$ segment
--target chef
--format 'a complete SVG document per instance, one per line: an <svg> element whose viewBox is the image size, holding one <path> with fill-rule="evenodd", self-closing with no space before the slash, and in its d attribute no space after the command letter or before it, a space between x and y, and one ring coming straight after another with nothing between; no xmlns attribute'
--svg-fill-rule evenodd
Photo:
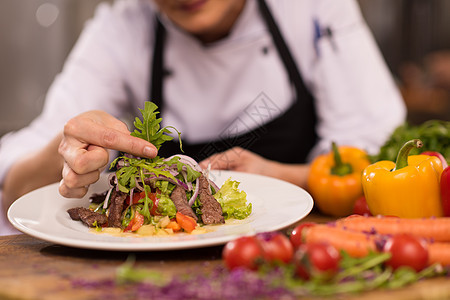
<svg viewBox="0 0 450 300"><path fill-rule="evenodd" d="M310 159L330 148L331 142L356 146L375 153L395 128L405 120L405 107L398 91L354 0L227 0L122 0L110 5L100 4L95 16L87 25L61 72L56 78L49 91L43 112L28 127L3 137L0 146L3 211L19 196L43 185L60 181L60 193L67 197L80 197L87 193L88 185L96 181L111 159L110 150L124 151L143 157L154 157L157 153L155 147L145 141L129 136L129 129L124 122L130 116L139 116L138 108L143 108L145 101L153 101L159 106L163 126L173 126L182 133L184 151L205 165L210 162L212 167L264 174L290 181L304 187ZM174 142L164 144L158 155L165 156L179 151L179 145ZM2 220L1 233L9 233L6 220Z"/></svg>

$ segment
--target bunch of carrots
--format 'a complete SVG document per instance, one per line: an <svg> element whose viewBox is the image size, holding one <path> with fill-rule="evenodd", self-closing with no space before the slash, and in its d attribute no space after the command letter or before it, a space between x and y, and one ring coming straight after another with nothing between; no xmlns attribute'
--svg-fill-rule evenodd
<svg viewBox="0 0 450 300"><path fill-rule="evenodd" d="M444 266L450 266L450 218L446 217L436 218L418 218L412 219L384 216L368 216L352 215L327 224L315 224L303 227L301 235L304 243L313 243L317 242L330 244L337 249L346 251L350 255L354 257L363 257L369 254L369 252L379 252L383 251L383 247L388 240L394 236L400 234L407 234L416 237L421 240L428 252L428 265L438 263Z"/></svg>

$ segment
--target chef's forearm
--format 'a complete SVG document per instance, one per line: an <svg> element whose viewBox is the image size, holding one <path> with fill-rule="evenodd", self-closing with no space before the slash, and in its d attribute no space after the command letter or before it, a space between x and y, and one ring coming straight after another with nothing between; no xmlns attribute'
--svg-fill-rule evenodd
<svg viewBox="0 0 450 300"><path fill-rule="evenodd" d="M287 164L274 162L270 169L271 171L271 176L287 181L296 185L303 188L307 188L307 179L309 172L309 165L305 164Z"/></svg>
<svg viewBox="0 0 450 300"><path fill-rule="evenodd" d="M5 212L15 200L21 196L33 190L46 185L57 182L61 179L61 175L63 163L63 159L58 152L58 148L62 137L61 133L43 148L24 157L12 165L5 177L4 183L2 189L2 205Z"/></svg>

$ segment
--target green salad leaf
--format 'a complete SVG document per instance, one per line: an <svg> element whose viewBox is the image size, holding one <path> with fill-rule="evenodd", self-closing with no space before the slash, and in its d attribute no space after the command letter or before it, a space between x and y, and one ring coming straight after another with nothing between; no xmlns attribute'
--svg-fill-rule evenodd
<svg viewBox="0 0 450 300"><path fill-rule="evenodd" d="M168 196L162 194L158 195L159 198L158 207L157 209L160 214L164 216L167 216L172 219L176 216L176 212L177 212L175 205L172 200Z"/></svg>
<svg viewBox="0 0 450 300"><path fill-rule="evenodd" d="M219 202L222 208L224 218L227 219L231 218L240 219L244 219L250 215L252 211L252 204L250 203L247 204L246 196L247 196L245 192L238 189L240 183L238 181L234 181L229 178L225 182L217 193L214 194L215 199Z"/></svg>
<svg viewBox="0 0 450 300"><path fill-rule="evenodd" d="M372 162L383 160L395 161L399 150L406 141L419 138L423 143L423 147L419 149L415 149L411 150L410 155L416 155L426 151L435 151L441 153L446 159L449 164L450 162L450 122L441 120L430 120L418 125L412 125L407 122L396 128L395 130L386 142L380 149L379 153L371 157Z"/></svg>
<svg viewBox="0 0 450 300"><path fill-rule="evenodd" d="M160 124L163 118L158 118L155 116L159 113L157 105L152 102L147 101L145 104L144 109L140 109L142 116L142 120L137 117L135 118L134 125L136 129L130 135L141 138L151 143L159 150L161 146L164 142L169 141L174 138L168 134L172 133L169 128L173 129L178 133L180 144L180 148L182 148L181 140L180 137L181 133L177 129L172 126L167 126L163 128L160 128Z"/></svg>

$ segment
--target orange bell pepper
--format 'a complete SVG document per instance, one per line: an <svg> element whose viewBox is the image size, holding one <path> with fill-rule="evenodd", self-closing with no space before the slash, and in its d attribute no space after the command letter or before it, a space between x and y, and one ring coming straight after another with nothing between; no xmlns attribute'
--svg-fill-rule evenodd
<svg viewBox="0 0 450 300"><path fill-rule="evenodd" d="M400 150L395 163L391 161L379 161L367 167L364 171L362 177L362 182L367 203L372 214L377 215L390 215L405 218L438 217L443 216L443 212L440 197L440 177L443 170L441 161L438 157L425 155L414 155L408 156L409 152L415 147L419 148L422 147L422 141L417 139L406 142Z"/></svg>
<svg viewBox="0 0 450 300"><path fill-rule="evenodd" d="M332 146L333 150L326 154L320 155L311 164L307 182L308 190L312 196L320 211L325 214L338 217L346 216L352 214L353 208L356 200L363 195L363 191L361 181L362 172L370 163L367 153L359 148L347 146L342 146L338 147L333 141Z"/></svg>

